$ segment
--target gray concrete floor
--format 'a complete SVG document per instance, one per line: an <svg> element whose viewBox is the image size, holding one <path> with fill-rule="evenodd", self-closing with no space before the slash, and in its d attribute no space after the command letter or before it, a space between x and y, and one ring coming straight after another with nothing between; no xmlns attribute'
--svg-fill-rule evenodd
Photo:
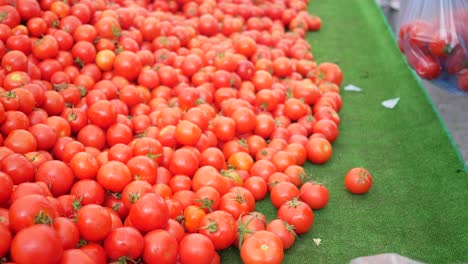
<svg viewBox="0 0 468 264"><path fill-rule="evenodd" d="M423 80L422 82L431 98L434 104L437 108L446 126L447 127L460 151L465 162L468 166L468 95L459 95L448 92L436 86L430 82ZM389 23L393 28L395 30L399 20L400 11L392 9L387 6L382 6L382 9ZM405 1L401 2L405 4ZM402 8L404 8L403 4Z"/></svg>

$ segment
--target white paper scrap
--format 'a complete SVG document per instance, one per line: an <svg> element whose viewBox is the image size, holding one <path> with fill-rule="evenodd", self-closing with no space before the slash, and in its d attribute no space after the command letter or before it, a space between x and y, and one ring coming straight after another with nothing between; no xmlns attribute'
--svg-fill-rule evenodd
<svg viewBox="0 0 468 264"><path fill-rule="evenodd" d="M359 87L352 84L350 84L346 86L345 85L344 90L347 91L358 92L362 92L363 90L363 89Z"/></svg>
<svg viewBox="0 0 468 264"><path fill-rule="evenodd" d="M395 98L383 101L382 104L383 107L391 109L395 108L398 103L400 99L400 97L396 97L398 98Z"/></svg>
<svg viewBox="0 0 468 264"><path fill-rule="evenodd" d="M320 245L321 241L321 239L319 238L313 238L314 243L318 246Z"/></svg>

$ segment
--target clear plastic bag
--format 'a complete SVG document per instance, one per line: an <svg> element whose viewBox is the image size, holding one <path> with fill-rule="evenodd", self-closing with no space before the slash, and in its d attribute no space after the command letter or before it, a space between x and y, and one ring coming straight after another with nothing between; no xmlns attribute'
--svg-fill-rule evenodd
<svg viewBox="0 0 468 264"><path fill-rule="evenodd" d="M409 64L421 78L433 81L436 85L449 91L455 92L468 95L468 0L416 0L408 1L402 7L397 36L398 43L400 50L404 53Z"/></svg>

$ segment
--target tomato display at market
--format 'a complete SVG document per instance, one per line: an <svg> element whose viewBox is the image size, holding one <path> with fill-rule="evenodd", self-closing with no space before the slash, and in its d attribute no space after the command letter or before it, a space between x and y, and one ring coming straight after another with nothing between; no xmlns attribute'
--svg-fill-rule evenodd
<svg viewBox="0 0 468 264"><path fill-rule="evenodd" d="M315 61L310 44L305 40L306 32L320 30L322 20L307 12L308 0L198 0L194 1L182 0L67 0L4 0L0 5L0 263L221 263L220 250L236 246L243 263L280 263L301 234L313 229L314 211L326 207L329 197L327 186L311 181L310 173L302 167L305 163L324 164L332 157L334 141L339 137L342 71L336 63ZM268 219L256 206L258 201L271 202L277 211L277 219Z"/></svg>

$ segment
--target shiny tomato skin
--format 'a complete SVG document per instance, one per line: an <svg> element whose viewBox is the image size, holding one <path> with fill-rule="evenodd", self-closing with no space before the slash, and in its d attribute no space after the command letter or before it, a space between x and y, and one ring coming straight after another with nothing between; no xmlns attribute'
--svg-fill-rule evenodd
<svg viewBox="0 0 468 264"><path fill-rule="evenodd" d="M197 233L193 233L185 236L180 243L179 247L179 251L180 259L182 263L193 264L210 264L215 257L216 253L214 246L210 239L203 235Z"/></svg>
<svg viewBox="0 0 468 264"><path fill-rule="evenodd" d="M65 163L61 161L57 160L51 160L43 163L37 170L35 177L36 181L41 181L47 184L51 190L52 194L56 197L67 193L70 189L74 181L74 175L70 167Z"/></svg>
<svg viewBox="0 0 468 264"><path fill-rule="evenodd" d="M143 260L147 263L155 263L168 264L175 263L177 259L179 244L175 237L171 235L168 231L159 229L158 230L154 230L146 234L144 238L144 247L142 255Z"/></svg>
<svg viewBox="0 0 468 264"><path fill-rule="evenodd" d="M368 192L372 185L372 176L369 171L363 168L354 168L352 169L346 173L344 181L346 187L351 193L356 194L363 194L367 192Z"/></svg>
<svg viewBox="0 0 468 264"><path fill-rule="evenodd" d="M47 263L54 264L59 263L63 253L62 243L58 235L54 229L47 225L41 225L34 225L24 229L17 233L13 239L11 245L11 255L13 260L17 263L23 263L27 264L31 263Z"/></svg>
<svg viewBox="0 0 468 264"><path fill-rule="evenodd" d="M142 232L148 232L155 229L162 228L166 226L169 219L169 212L166 204L163 198L159 195L152 193L148 193L142 197L134 204L130 210L129 217L134 227L135 227Z"/></svg>
<svg viewBox="0 0 468 264"><path fill-rule="evenodd" d="M219 210L206 214L202 219L200 223L199 233L200 233L208 237L212 241L214 246L216 250L221 250L226 248L230 246L234 241L236 237L236 223L234 217L230 214L224 211Z"/></svg>
<svg viewBox="0 0 468 264"><path fill-rule="evenodd" d="M262 263L266 263L277 264L282 263L284 256L283 246L280 238L275 234L269 231L263 230L254 233L250 238L245 241L241 247L240 251L242 261L247 264Z"/></svg>
<svg viewBox="0 0 468 264"><path fill-rule="evenodd" d="M144 246L144 241L143 237L139 231L133 227L120 227L112 230L108 235L104 241L104 249L106 250L108 258L113 261L117 260L122 257L127 257L133 259L137 259L142 254Z"/></svg>
<svg viewBox="0 0 468 264"><path fill-rule="evenodd" d="M99 205L90 204L84 206L78 210L77 214L76 221L81 237L86 240L92 242L98 242L105 239L108 235L111 230L111 226L112 220L109 212Z"/></svg>
<svg viewBox="0 0 468 264"><path fill-rule="evenodd" d="M294 227L294 231L298 234L303 234L309 231L313 224L314 220L314 214L311 208L305 203L301 201L296 198L294 198L289 201L283 204L278 210L277 214L279 218L287 222Z"/></svg>
<svg viewBox="0 0 468 264"><path fill-rule="evenodd" d="M305 182L300 188L300 196L299 196L302 201L306 203L314 210L320 209L326 206L328 202L329 198L329 194L328 190L324 185L316 184L312 182Z"/></svg>

